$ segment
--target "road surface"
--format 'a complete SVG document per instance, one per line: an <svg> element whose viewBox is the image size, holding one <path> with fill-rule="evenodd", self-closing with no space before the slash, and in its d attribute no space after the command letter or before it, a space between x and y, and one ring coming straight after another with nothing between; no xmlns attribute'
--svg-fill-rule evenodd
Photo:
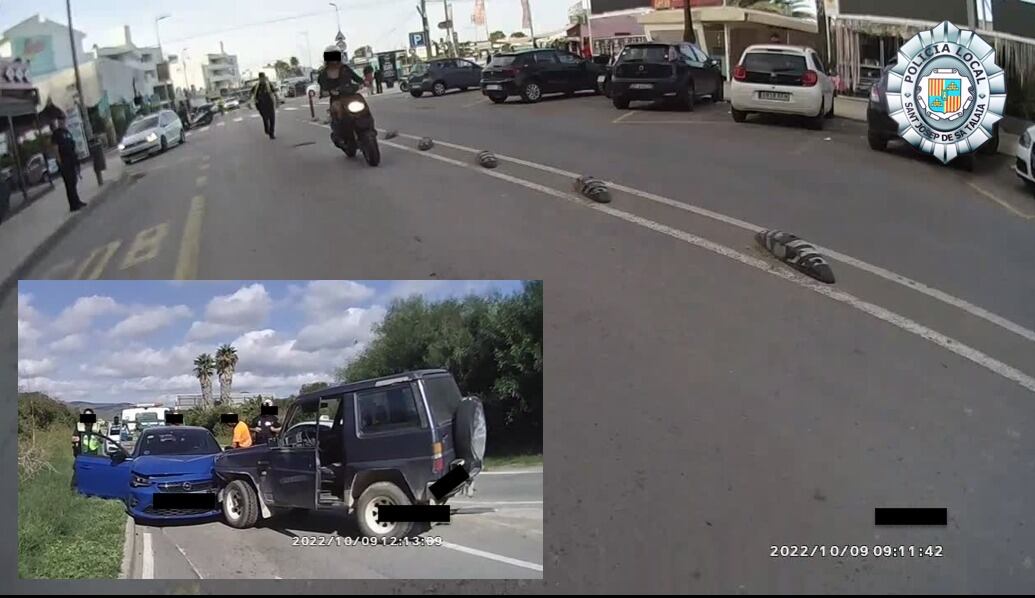
<svg viewBox="0 0 1035 598"><path fill-rule="evenodd" d="M616 111L605 98L550 99L535 105L493 105L475 93L453 93L441 98L380 97L371 101L379 126L402 134L382 143L383 163L377 169L344 157L299 101L280 108L276 141L265 139L255 112L235 111L166 154L129 167L136 182L91 211L32 271L37 278L203 279L324 278L544 278L546 379L545 574L552 590L631 592L915 592L1022 591L1035 587L1035 518L1030 507L1035 487L1035 265L1035 202L1011 176L1005 156L982 161L973 176L899 149L877 154L866 147L863 125L836 119L818 133L783 120L734 124L725 104L700 106L693 114L652 110ZM204 573L291 575L314 549L286 550L287 536L265 528L232 545L232 561L204 551L196 562ZM819 245L830 259L838 282L828 288L789 270L756 248L752 236L760 228L786 229ZM771 546L790 545L942 545L941 558L770 558ZM950 525L939 528L876 528L872 509L883 506L946 506ZM590 174L620 183L608 205L591 204L572 193L572 177ZM202 551L220 527L164 531L177 541L197 533ZM491 172L475 165L472 150L497 151L502 165ZM452 529L461 545L490 529L478 523ZM357 569L360 575L392 574L375 559ZM439 141L431 151L419 152L414 138L427 135ZM459 553L443 558L448 571L471 559ZM504 566L486 561L477 572L496 577ZM512 557L537 562L518 549Z"/></svg>

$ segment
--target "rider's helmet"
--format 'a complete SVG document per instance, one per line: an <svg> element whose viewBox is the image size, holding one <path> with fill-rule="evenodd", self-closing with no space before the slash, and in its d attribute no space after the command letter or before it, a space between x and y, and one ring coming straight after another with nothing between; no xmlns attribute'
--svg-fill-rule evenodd
<svg viewBox="0 0 1035 598"><path fill-rule="evenodd" d="M339 47L335 45L331 45L324 49L323 55L324 63L338 63L342 62L342 53Z"/></svg>
<svg viewBox="0 0 1035 598"><path fill-rule="evenodd" d="M263 400L262 405L266 407L272 407L274 402L270 399L267 399Z"/></svg>

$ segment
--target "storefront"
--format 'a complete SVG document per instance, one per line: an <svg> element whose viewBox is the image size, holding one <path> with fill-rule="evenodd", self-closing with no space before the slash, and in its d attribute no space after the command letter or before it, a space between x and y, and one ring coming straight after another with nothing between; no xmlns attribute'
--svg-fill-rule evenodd
<svg viewBox="0 0 1035 598"><path fill-rule="evenodd" d="M23 202L29 202L30 187L45 182L52 188L51 164L43 150L44 137L37 112L39 96L29 76L29 63L18 59L0 58L0 135L3 139L3 152L0 156L0 220L6 215L11 204L11 194L17 191L21 192Z"/></svg>

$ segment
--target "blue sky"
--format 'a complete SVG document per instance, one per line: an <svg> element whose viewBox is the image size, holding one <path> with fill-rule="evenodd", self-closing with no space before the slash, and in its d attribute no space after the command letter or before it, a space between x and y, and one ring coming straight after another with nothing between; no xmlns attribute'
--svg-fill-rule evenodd
<svg viewBox="0 0 1035 598"><path fill-rule="evenodd" d="M136 45L155 45L155 17L167 14L171 17L160 22L160 32L163 49L168 53L180 53L185 47L190 58L191 78L200 82L200 66L206 53L219 51L219 42L223 40L227 52L237 54L242 69L259 67L278 58L297 56L305 64L306 40L302 33L308 31L313 60L319 60L324 47L333 43L337 28L334 8L325 0L264 1L221 0L217 2L193 0L71 0L75 28L87 34L83 44L88 52L94 44L102 46L122 43L122 26L129 25ZM420 19L415 8L418 0L339 0L342 28L350 48L371 44L376 52L406 48L408 32L420 30ZM0 31L36 13L60 23L67 23L65 0L15 0L0 3ZM534 26L537 32L557 31L567 25L567 8L578 0L530 0ZM508 33L521 30L521 0L485 0L489 30L501 29ZM475 0L454 0L453 15L461 41L473 39L478 29L484 39L484 29L469 23ZM438 0L428 0L429 23L433 30L443 18L443 3ZM243 28L248 25L277 19L287 20Z"/></svg>
<svg viewBox="0 0 1035 598"><path fill-rule="evenodd" d="M285 396L297 391L302 383L333 379L333 372L361 353L372 338L372 328L381 321L392 299L418 294L430 300L496 292L507 294L521 289L520 281L424 281L22 281L19 285L19 389L44 391L63 399L99 402L169 401L178 394L196 394L200 386L190 373L194 357L203 352L213 353L220 344L232 343L240 355L233 390Z"/></svg>

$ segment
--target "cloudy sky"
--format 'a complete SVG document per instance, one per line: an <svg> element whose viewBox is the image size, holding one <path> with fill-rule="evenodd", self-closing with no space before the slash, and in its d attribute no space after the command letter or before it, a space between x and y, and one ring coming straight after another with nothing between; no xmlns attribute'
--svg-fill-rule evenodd
<svg viewBox="0 0 1035 598"><path fill-rule="evenodd" d="M337 28L335 9L325 0L221 0L217 2L205 0L71 0L75 29L85 32L84 49L89 52L95 43L101 47L123 43L123 24L131 27L133 41L140 46L156 44L155 18L167 14L171 17L160 22L160 35L163 48L167 53L180 54L186 49L191 83L201 85L201 66L206 53L218 52L221 40L228 53L237 54L242 69L254 69L280 58L297 56L303 64L307 63L307 34L313 62L321 59L323 47L333 43ZM350 49L370 44L377 51L406 49L409 32L421 30L420 18L415 8L418 0L338 0L342 29ZM14 0L0 2L0 32L37 13L56 22L67 23L65 0ZM529 0L536 33L558 31L567 25L567 8L579 0ZM486 15L490 30L519 31L522 25L521 0L486 0ZM470 23L475 0L452 0L454 21L461 41L485 38L484 28ZM437 23L445 19L442 0L427 0L429 22L434 34Z"/></svg>
<svg viewBox="0 0 1035 598"><path fill-rule="evenodd" d="M178 282L162 281L24 281L19 283L19 388L24 391L39 390L69 401L114 402L167 401L179 394L200 394L200 383L192 376L193 359L202 352L214 353L218 345L229 342L237 349L239 359L233 390L286 396L297 392L303 383L333 380L333 372L361 352L372 337L372 327L383 319L386 307L393 298L419 294L431 300L470 294L507 293L521 289L517 281L248 281Z"/></svg>

